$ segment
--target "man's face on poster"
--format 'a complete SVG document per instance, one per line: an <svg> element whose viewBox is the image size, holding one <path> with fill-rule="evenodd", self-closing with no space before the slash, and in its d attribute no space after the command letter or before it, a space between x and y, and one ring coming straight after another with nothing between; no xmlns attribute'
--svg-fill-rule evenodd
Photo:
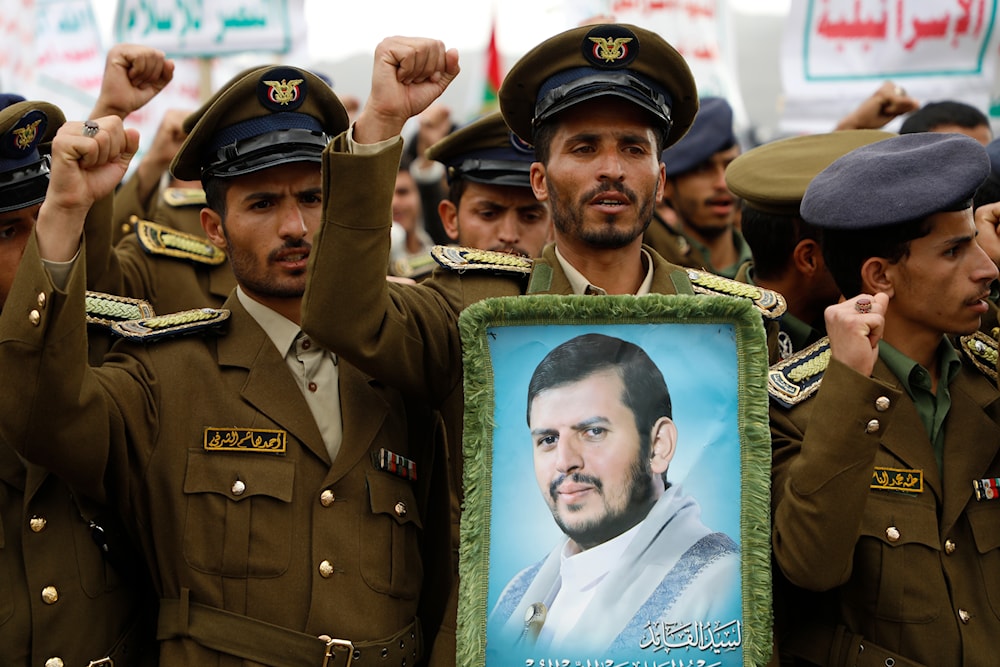
<svg viewBox="0 0 1000 667"><path fill-rule="evenodd" d="M623 401L624 386L621 377L612 369L598 371L578 381L549 388L536 395L530 406L529 417L536 481L557 525L582 549L590 548L625 532L643 519L663 489L651 465L649 444L643 447L633 412Z"/></svg>

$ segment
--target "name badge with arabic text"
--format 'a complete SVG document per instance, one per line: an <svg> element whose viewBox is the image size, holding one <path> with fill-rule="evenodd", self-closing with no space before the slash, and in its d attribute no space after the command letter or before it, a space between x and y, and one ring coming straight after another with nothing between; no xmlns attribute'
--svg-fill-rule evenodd
<svg viewBox="0 0 1000 667"><path fill-rule="evenodd" d="M224 428L206 427L204 434L204 450L209 451L226 451L255 452L273 454L284 454L286 450L286 441L287 431L281 430L242 428Z"/></svg>
<svg viewBox="0 0 1000 667"><path fill-rule="evenodd" d="M905 492L910 493L923 493L923 475L922 470L914 470L874 467L870 488L874 489Z"/></svg>

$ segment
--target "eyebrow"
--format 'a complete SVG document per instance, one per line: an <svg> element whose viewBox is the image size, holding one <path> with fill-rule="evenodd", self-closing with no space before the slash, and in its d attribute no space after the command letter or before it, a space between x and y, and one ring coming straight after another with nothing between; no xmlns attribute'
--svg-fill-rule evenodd
<svg viewBox="0 0 1000 667"><path fill-rule="evenodd" d="M596 425L611 425L611 420L601 415L597 415L583 420L572 425L571 429L575 431L581 431ZM536 429L531 429L532 436L541 435L551 435L558 434L558 430L550 428L540 428Z"/></svg>

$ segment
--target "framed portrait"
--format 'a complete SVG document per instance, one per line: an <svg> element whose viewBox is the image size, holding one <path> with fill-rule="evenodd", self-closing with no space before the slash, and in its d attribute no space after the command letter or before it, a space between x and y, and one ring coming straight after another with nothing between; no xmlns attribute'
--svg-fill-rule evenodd
<svg viewBox="0 0 1000 667"><path fill-rule="evenodd" d="M753 666L766 664L771 652L770 477L766 338L760 314L749 301L719 296L653 295L640 297L539 295L485 300L465 310L460 317L465 377L464 504L461 527L458 665L496 667L644 667Z"/></svg>

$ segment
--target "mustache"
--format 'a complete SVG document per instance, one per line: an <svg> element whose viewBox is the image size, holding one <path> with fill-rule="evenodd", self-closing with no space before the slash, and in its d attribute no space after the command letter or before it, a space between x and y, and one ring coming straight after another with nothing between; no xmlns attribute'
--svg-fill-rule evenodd
<svg viewBox="0 0 1000 667"><path fill-rule="evenodd" d="M281 253L290 250L304 250L311 254L312 244L305 240L300 238L286 241L282 246L271 251L268 256L269 261L276 261Z"/></svg>
<svg viewBox="0 0 1000 667"><path fill-rule="evenodd" d="M593 486L599 494L603 494L603 483L599 478L589 475L581 473L573 473L568 475L562 474L550 482L549 489L550 497L555 501L558 497L558 488L568 479L575 483Z"/></svg>
<svg viewBox="0 0 1000 667"><path fill-rule="evenodd" d="M604 193L615 191L625 195L631 202L636 202L636 197L634 191L622 184L623 183L617 182L606 182L584 194L580 199L584 202L588 202L593 199Z"/></svg>

